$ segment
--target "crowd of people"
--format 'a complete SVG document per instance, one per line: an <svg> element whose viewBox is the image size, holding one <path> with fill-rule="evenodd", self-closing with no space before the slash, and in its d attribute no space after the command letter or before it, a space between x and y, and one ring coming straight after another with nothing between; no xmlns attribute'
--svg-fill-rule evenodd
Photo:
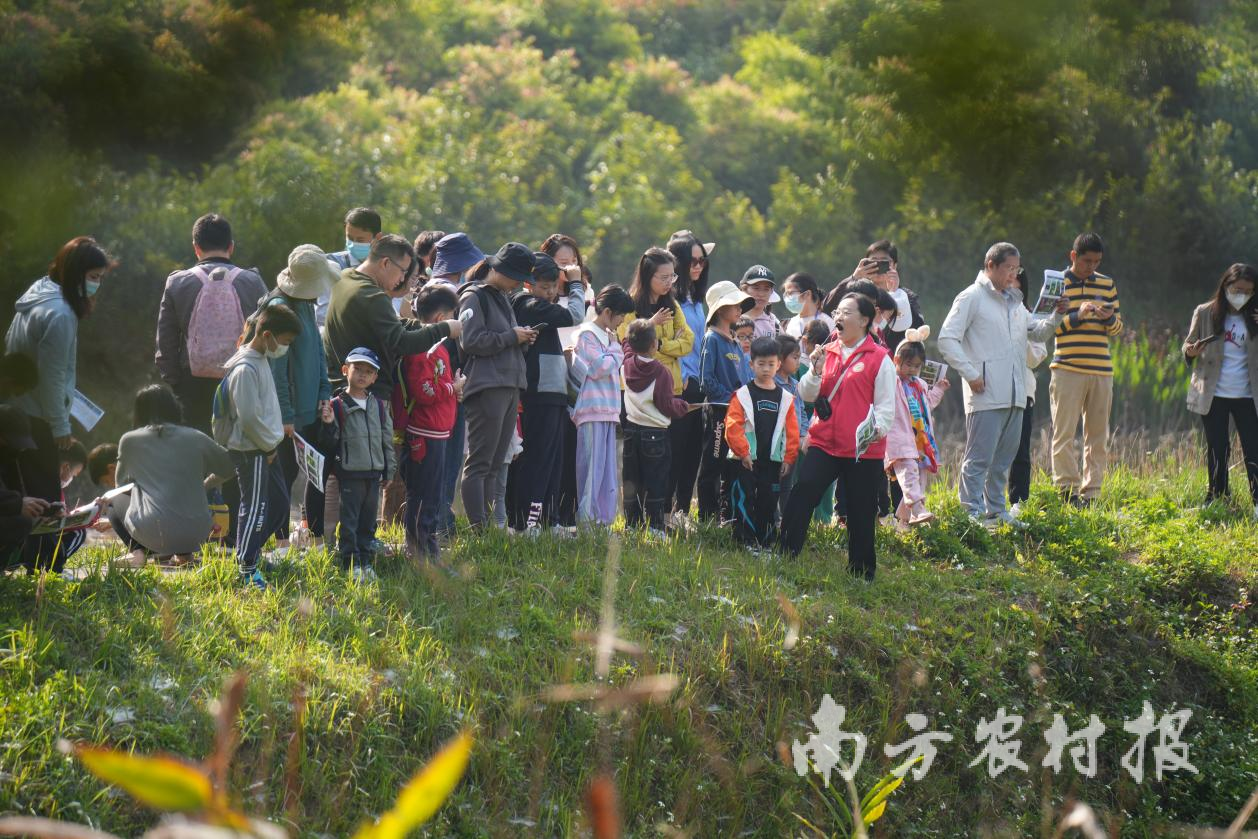
<svg viewBox="0 0 1258 839"><path fill-rule="evenodd" d="M1070 503L1084 507L1098 499L1106 467L1113 380L1109 343L1124 329L1116 282L1098 270L1106 249L1097 234L1083 233L1072 244L1060 299L1035 314L1019 250L1005 241L988 248L974 282L960 291L936 332L939 360L928 359L929 327L916 295L901 284L898 249L887 240L872 243L851 274L828 290L805 271L778 278L763 264L746 268L739 281L716 280L715 245L684 229L643 253L629 283L595 285L575 239L556 233L535 249L513 241L487 256L466 232L423 231L413 240L385 232L378 212L356 207L344 219L345 250L331 254L309 243L294 248L271 289L256 270L237 266L231 225L216 213L197 218L191 233L195 263L168 276L156 325L156 383L135 394L133 430L90 451L73 436L78 325L108 288L116 262L92 237L71 239L17 302L0 366L0 551L6 567L59 571L86 540L82 528L32 535L33 526L64 509L63 489L85 468L96 486L113 488L95 528L112 531L125 546L124 564L190 563L208 540L233 548L245 584L265 589L263 548L274 538L278 555L324 539L355 578L372 578L381 522L402 521L408 555L437 566L455 531L453 502L458 490L469 528L504 527L525 538L623 522L661 540L701 522L725 523L749 550L799 554L813 526L846 527L850 572L867 580L875 574L875 532L881 518L903 530L931 523L925 491L942 458L933 412L950 386L940 361L962 381L966 441L958 478L958 497L969 517L984 527L1017 526L1030 487L1034 368L1050 356L1053 483ZM1187 407L1204 418L1210 499L1228 494L1229 420L1240 437L1253 501L1258 501L1258 312L1255 268L1239 263L1225 272L1212 299L1195 309L1182 353L1193 369ZM324 474L297 482L308 447L325 455ZM291 516L298 485L300 525Z"/></svg>

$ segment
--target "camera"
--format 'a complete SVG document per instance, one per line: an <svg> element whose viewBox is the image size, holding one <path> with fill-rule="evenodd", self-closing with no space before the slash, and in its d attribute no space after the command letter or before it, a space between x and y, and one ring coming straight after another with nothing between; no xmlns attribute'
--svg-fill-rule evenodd
<svg viewBox="0 0 1258 839"><path fill-rule="evenodd" d="M815 416L824 421L828 420L832 414L832 410L827 397L823 396L818 396L814 403L813 408Z"/></svg>

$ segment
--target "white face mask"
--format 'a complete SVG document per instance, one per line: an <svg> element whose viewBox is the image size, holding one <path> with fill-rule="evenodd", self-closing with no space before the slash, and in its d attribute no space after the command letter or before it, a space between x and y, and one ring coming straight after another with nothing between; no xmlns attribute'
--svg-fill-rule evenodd
<svg viewBox="0 0 1258 839"><path fill-rule="evenodd" d="M1227 292L1226 298L1231 306L1238 310L1242 309L1248 302L1251 298L1253 294L1249 294L1234 292Z"/></svg>
<svg viewBox="0 0 1258 839"><path fill-rule="evenodd" d="M268 349L265 354L268 359L277 359L283 357L289 351L289 345L281 344L276 340L276 347L274 350Z"/></svg>

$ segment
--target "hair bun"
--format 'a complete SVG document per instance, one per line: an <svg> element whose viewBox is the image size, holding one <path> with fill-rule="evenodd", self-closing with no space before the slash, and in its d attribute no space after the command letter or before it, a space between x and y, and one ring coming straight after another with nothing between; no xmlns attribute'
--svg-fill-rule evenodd
<svg viewBox="0 0 1258 839"><path fill-rule="evenodd" d="M911 328L905 331L904 341L924 343L929 337L931 333L930 326L924 324L918 328Z"/></svg>

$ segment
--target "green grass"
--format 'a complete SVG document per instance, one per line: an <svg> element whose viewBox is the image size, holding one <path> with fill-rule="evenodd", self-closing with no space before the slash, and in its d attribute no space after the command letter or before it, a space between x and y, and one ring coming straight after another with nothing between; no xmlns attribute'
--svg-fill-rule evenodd
<svg viewBox="0 0 1258 839"><path fill-rule="evenodd" d="M904 536L880 530L878 579L870 586L846 576L843 533L817 529L799 560L751 557L714 529L659 547L624 533L616 602L619 635L645 647L644 658L615 657L610 678L617 685L649 672L676 672L682 685L668 702L599 716L589 703L547 704L539 697L548 684L594 681L594 652L572 636L597 627L608 538L513 540L496 533L460 541L449 557L461 575L436 587L399 558L381 561L379 584L353 585L321 551L273 573L266 594L241 590L229 560L211 557L197 573L121 572L73 582L0 578L0 811L69 818L129 836L153 824L154 816L103 785L56 748L60 738L200 757L212 748L214 704L226 677L238 667L251 672L232 784L241 805L305 835L343 836L390 805L403 782L461 726L474 725L477 741L468 775L427 833L452 836L583 836L582 792L600 766L613 767L628 836L657 836L667 824L704 836L808 836L799 819L834 830L831 803L779 759L779 745L806 739L823 694L848 708L845 729L863 732L871 743L856 782L862 793L894 765L881 748L909 737L905 713L925 713L931 728L952 733L924 781L906 780L874 833L883 836L1038 836L1070 795L1088 802L1126 837L1154 836L1169 823L1227 826L1258 782L1258 530L1241 503L1189 510L1204 491L1200 472L1183 472L1173 460L1115 472L1097 510L1064 508L1045 485L1036 485L1028 533L988 533L967 523L944 483L931 491L939 525ZM1132 739L1121 727L1148 699L1159 714L1183 707L1194 711L1184 737L1199 773L1153 778L1150 738L1144 784L1135 784L1118 766ZM1080 777L1068 757L1059 776L1039 768L1053 713L1062 713L1073 732L1094 712L1105 724L1096 779ZM975 725L1000 707L1025 716L1020 757L1032 768L989 779L974 738ZM300 785L298 806L283 808L292 696L303 687L309 699L300 757L291 774ZM800 643L788 652L778 592L797 605L802 622ZM94 548L82 562L102 563L110 551Z"/></svg>

